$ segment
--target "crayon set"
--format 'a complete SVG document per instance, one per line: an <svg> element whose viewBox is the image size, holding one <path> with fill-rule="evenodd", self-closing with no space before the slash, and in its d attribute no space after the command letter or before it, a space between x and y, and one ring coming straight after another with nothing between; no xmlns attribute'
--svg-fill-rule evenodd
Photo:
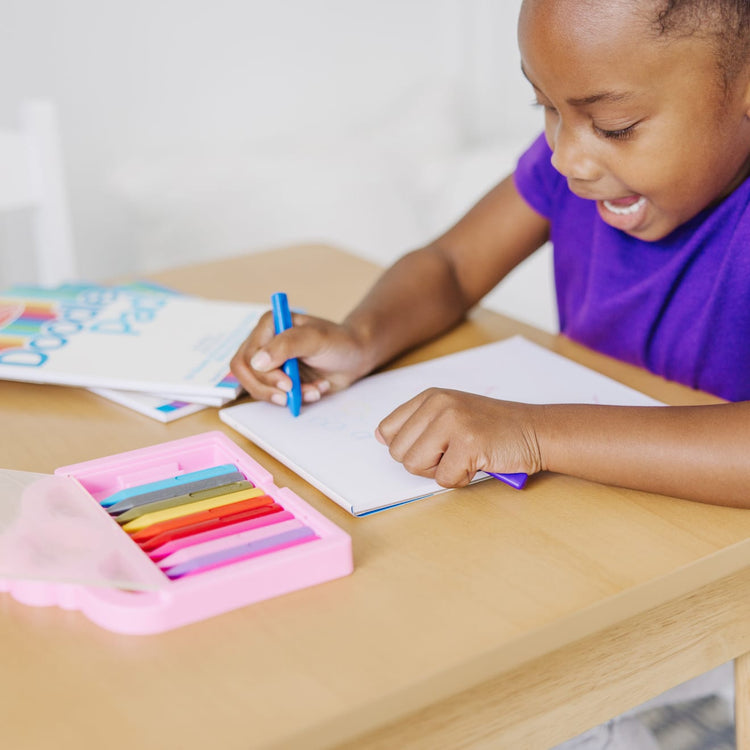
<svg viewBox="0 0 750 750"><path fill-rule="evenodd" d="M234 464L225 464L208 469L184 474L170 480L154 482L116 493L100 502L121 527L159 567L172 580L314 540L318 538L314 531L287 511L260 487L256 487Z"/></svg>
<svg viewBox="0 0 750 750"><path fill-rule="evenodd" d="M352 569L351 538L288 489L276 487L270 474L221 432L212 432L61 468L49 480L33 483L24 492L24 509L34 508L34 523L20 524L25 512L19 512L15 537L7 532L0 540L0 587L27 604L53 604L79 610L99 625L123 633L151 633L166 630L241 606L350 573ZM1 564L20 539L26 543L30 527L47 530L44 558L54 561L55 580L39 581L48 574L34 570L9 575ZM85 574L77 560L73 580L59 572L68 562L69 550L56 550L46 542L56 538L64 516L66 539L96 536L104 552L91 553ZM45 521L39 519L40 507L45 507ZM29 557L26 548L16 558Z"/></svg>

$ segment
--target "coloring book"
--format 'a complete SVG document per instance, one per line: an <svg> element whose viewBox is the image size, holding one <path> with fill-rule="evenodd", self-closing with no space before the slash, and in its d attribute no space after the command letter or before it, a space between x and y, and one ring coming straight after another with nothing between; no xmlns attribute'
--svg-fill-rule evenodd
<svg viewBox="0 0 750 750"><path fill-rule="evenodd" d="M134 287L108 287L77 282L54 288L16 286L0 294L0 379L166 394L173 399L227 402L239 393L239 385L229 371L231 357L268 305L217 301Z"/></svg>
<svg viewBox="0 0 750 750"><path fill-rule="evenodd" d="M178 398L141 392L99 388L90 388L92 392L113 402L164 423L172 422L176 419L190 415L209 407L205 404L186 401ZM227 402L223 402L215 405L223 405Z"/></svg>

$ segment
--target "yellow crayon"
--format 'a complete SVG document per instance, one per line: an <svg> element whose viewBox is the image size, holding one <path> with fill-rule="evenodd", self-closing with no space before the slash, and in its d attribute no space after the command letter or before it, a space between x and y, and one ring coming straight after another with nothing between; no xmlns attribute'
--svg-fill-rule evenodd
<svg viewBox="0 0 750 750"><path fill-rule="evenodd" d="M208 510L266 494L261 488L252 488L194 502L166 509L145 514L123 525L122 528L129 533L134 532L160 522Z"/></svg>

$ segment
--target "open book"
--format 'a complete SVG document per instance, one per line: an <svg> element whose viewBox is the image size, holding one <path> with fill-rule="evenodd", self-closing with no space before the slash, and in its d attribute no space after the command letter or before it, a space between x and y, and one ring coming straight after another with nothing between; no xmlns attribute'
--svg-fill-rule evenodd
<svg viewBox="0 0 750 750"><path fill-rule="evenodd" d="M70 284L51 289L15 287L0 294L0 378L4 379L163 394L186 401L225 403L239 393L239 385L229 372L229 360L267 306L219 301L119 287L106 287L90 284Z"/></svg>
<svg viewBox="0 0 750 750"><path fill-rule="evenodd" d="M650 406L658 402L626 386L519 337L509 339L367 377L344 391L327 396L318 403L304 406L299 417L293 418L288 410L265 402L251 402L223 408L218 414L222 420L288 466L330 498L355 515L361 515L428 496L444 490L435 481L408 473L374 437L375 428L393 409L428 387L452 388L503 399L532 403L589 403ZM474 480L486 479L487 475L480 473Z"/></svg>

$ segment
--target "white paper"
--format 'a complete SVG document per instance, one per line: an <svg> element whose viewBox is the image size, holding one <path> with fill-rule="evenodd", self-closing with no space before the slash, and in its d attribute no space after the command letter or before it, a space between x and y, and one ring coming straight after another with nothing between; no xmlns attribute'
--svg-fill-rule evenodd
<svg viewBox="0 0 750 750"><path fill-rule="evenodd" d="M643 406L659 405L656 401L622 384L530 342L520 336L368 377L344 391L324 397L318 404L304 405L299 417L293 418L288 410L265 402L251 402L222 409L219 413L222 420L284 463L351 513L359 515L443 491L435 481L409 474L373 436L377 424L396 407L429 387L451 388L502 399L530 403L586 403Z"/></svg>

